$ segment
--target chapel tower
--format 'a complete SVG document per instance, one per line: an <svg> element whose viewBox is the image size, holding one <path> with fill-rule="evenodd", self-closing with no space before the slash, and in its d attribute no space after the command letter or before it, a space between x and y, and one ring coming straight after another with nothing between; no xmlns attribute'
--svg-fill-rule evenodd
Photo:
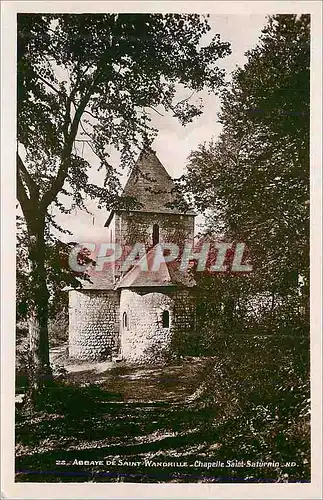
<svg viewBox="0 0 323 500"><path fill-rule="evenodd" d="M125 208L112 211L105 225L108 229L111 239L123 249L125 253L137 243L143 243L147 251L159 243L175 243L181 250L187 241L193 241L194 233L194 218L196 214L188 209L187 205L180 195L174 182L152 149L148 147L141 152L138 160L129 177L123 192L123 197L125 204L133 202L134 209ZM122 274L119 264L115 270L116 281Z"/></svg>
<svg viewBox="0 0 323 500"><path fill-rule="evenodd" d="M105 359L116 359L134 362L154 362L165 357L170 352L172 340L175 333L183 335L194 330L195 320L194 281L187 271L181 270L179 261L168 261L163 253L157 271L152 265L156 251L161 249L163 243L175 243L181 251L187 241L193 243L194 231L194 212L190 211L178 192L175 184L151 148L146 148L141 154L126 183L123 194L124 205L111 213L105 225L108 240L119 245L126 254L113 267L109 266L102 274L93 274L91 283L87 283L82 289L70 291L69 353L71 357L90 360ZM145 247L144 258L148 264L147 270L142 265L141 259L127 270L122 267L122 262L133 246L138 243Z"/></svg>

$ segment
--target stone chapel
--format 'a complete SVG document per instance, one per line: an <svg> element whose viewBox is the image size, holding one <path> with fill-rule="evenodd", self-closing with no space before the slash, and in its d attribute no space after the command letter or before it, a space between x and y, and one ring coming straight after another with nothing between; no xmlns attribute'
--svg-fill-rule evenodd
<svg viewBox="0 0 323 500"><path fill-rule="evenodd" d="M76 359L93 361L102 360L123 360L131 362L152 362L162 358L169 352L172 337L175 331L181 335L194 329L195 317L194 294L194 282L187 272L181 271L177 261L169 262L161 261L158 271L152 271L149 265L147 270L143 270L139 263L126 272L122 272L120 262L99 273L91 274L91 282L86 282L81 289L69 290L69 356ZM195 212L179 207L175 184L151 148L146 148L141 153L135 167L131 172L124 189L123 196L135 198L137 209L120 209L112 211L105 224L105 234L109 241L117 243L122 248L131 247L138 242L144 243L148 264L156 247L163 243L176 243L181 250L187 241L193 241Z"/></svg>

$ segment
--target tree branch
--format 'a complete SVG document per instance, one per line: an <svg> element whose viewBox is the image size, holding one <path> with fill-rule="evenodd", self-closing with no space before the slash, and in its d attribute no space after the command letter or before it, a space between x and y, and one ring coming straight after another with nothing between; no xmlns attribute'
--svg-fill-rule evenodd
<svg viewBox="0 0 323 500"><path fill-rule="evenodd" d="M195 89L191 94L191 95L183 99L177 103L171 108L172 110L173 111L174 111L176 107L184 103L185 102L189 101L197 92Z"/></svg>
<svg viewBox="0 0 323 500"><path fill-rule="evenodd" d="M34 72L37 78L40 80L50 88L56 93L59 95L63 95L62 92L57 89L49 82L41 76L38 73Z"/></svg>
<svg viewBox="0 0 323 500"><path fill-rule="evenodd" d="M89 145L89 146L95 155L101 160L100 156L98 154L93 147L92 142L91 140L80 140L78 141L85 142ZM93 140L92 138L89 134L84 128L84 127L81 120L80 122L80 126L85 134L91 139Z"/></svg>
<svg viewBox="0 0 323 500"><path fill-rule="evenodd" d="M157 113L159 115L163 117L164 117L164 115L158 111L158 110L151 106L147 106L150 108L148 109L151 109Z"/></svg>
<svg viewBox="0 0 323 500"><path fill-rule="evenodd" d="M65 142L61 156L61 161L59 169L55 178L49 190L42 196L40 204L43 210L47 208L52 203L63 186L68 172L70 157L80 122L82 116L88 103L94 88L100 77L101 67L98 67L92 82L87 91L81 99L75 113L68 136L66 137Z"/></svg>
<svg viewBox="0 0 323 500"><path fill-rule="evenodd" d="M98 117L97 117L87 110L86 110L83 112L89 115L93 118L97 120L98 120Z"/></svg>
<svg viewBox="0 0 323 500"><path fill-rule="evenodd" d="M23 183L18 165L18 160L19 156L17 153L17 166L16 170L17 182L17 197L26 220L27 220L27 216L30 209L30 200L28 196Z"/></svg>
<svg viewBox="0 0 323 500"><path fill-rule="evenodd" d="M98 154L93 147L92 143L90 142L92 141L87 141L88 146L89 146L94 154L101 160L103 159L98 155Z"/></svg>
<svg viewBox="0 0 323 500"><path fill-rule="evenodd" d="M80 126L82 129L82 130L86 136L87 135L91 140L92 138L88 132L86 131L82 122L81 120L80 122Z"/></svg>
<svg viewBox="0 0 323 500"><path fill-rule="evenodd" d="M25 166L18 152L17 153L17 171L20 171L22 174L30 193L30 198L34 198L38 199L39 193L39 189L36 183L33 179L32 177Z"/></svg>
<svg viewBox="0 0 323 500"><path fill-rule="evenodd" d="M68 130L71 120L70 114L71 112L71 103L72 101L71 96L67 99L66 104L66 109L64 117L63 132L64 140L67 141L68 139Z"/></svg>

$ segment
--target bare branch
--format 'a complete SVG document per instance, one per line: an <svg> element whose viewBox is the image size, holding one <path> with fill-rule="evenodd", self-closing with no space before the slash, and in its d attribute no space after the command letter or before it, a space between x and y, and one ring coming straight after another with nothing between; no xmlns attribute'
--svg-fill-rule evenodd
<svg viewBox="0 0 323 500"><path fill-rule="evenodd" d="M40 80L50 88L56 93L59 95L65 95L55 87L49 82L37 73L35 71L35 74L39 80Z"/></svg>
<svg viewBox="0 0 323 500"><path fill-rule="evenodd" d="M92 141L88 141L88 144L91 149L96 156L101 160L100 156L98 154L93 147L92 143L90 142Z"/></svg>
<svg viewBox="0 0 323 500"><path fill-rule="evenodd" d="M67 99L66 104L66 109L64 117L63 131L63 135L66 142L68 139L68 132L69 126L71 122L71 115L70 117L71 109L71 96Z"/></svg>
<svg viewBox="0 0 323 500"><path fill-rule="evenodd" d="M191 95L186 98L183 99L177 103L175 105L172 110L176 108L178 106L185 102L189 101L197 92L195 89L191 94Z"/></svg>
<svg viewBox="0 0 323 500"><path fill-rule="evenodd" d="M158 110L151 106L147 106L150 108L148 109L151 109L157 113L159 115L163 117L164 117L164 115L158 111Z"/></svg>
<svg viewBox="0 0 323 500"><path fill-rule="evenodd" d="M87 110L85 110L84 113L89 115L93 118L97 120L98 120L98 117L97 117Z"/></svg>
<svg viewBox="0 0 323 500"><path fill-rule="evenodd" d="M92 139L91 135L86 131L82 122L81 120L80 122L80 126L82 129L82 130L86 136L87 135L90 139Z"/></svg>

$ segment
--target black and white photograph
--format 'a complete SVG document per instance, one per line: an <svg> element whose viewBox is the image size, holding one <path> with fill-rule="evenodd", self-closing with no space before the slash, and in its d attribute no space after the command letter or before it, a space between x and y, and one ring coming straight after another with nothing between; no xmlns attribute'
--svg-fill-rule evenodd
<svg viewBox="0 0 323 500"><path fill-rule="evenodd" d="M313 275L320 274L319 246L312 247L312 233L322 234L312 221L317 220L321 170L320 158L311 161L321 133L320 123L313 128L313 29L318 2L304 2L292 11L289 2L264 2L263 9L251 8L263 2L235 2L247 8L224 8L225 2L203 2L203 10L181 2L140 3L96 2L100 9L91 8L92 2L65 2L71 7L64 10L62 2L19 2L15 12L12 89L16 105L10 122L14 124L10 162L3 166L2 189L6 191L12 176L13 214L1 211L3 220L15 219L12 287L2 275L3 306L14 327L2 327L2 336L11 338L12 366L4 377L13 380L14 483L24 487L50 484L51 498L55 497L55 482L83 487L87 483L115 483L134 499L134 484L150 487L158 485L251 485L310 486L320 461L313 458L313 399L319 404L314 387L313 367L319 372L318 353L313 346L320 335L320 285L314 288Z"/></svg>

